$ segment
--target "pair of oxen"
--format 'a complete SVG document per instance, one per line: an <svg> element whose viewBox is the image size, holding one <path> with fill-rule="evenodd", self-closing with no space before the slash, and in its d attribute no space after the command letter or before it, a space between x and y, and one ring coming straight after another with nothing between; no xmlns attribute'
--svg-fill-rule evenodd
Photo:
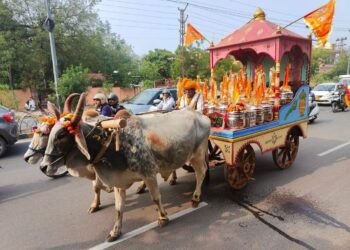
<svg viewBox="0 0 350 250"><path fill-rule="evenodd" d="M93 187L95 194L89 213L97 210L100 203L100 189L110 192L114 190L115 197L116 221L106 240L114 242L121 234L123 213L125 201L126 191L134 182L143 181L149 190L152 199L158 208L158 222L160 226L166 225L169 220L162 204L156 176L159 172L164 179L168 179L172 172L187 163L191 164L195 172L196 180L196 186L192 198L192 206L197 207L200 201L201 187L207 170L208 138L210 127L210 121L207 117L192 110L181 110L159 115L145 116L138 116L132 115L126 111L117 114L114 120L90 124L82 121L85 104L85 94L71 94L66 100L64 107L64 112L71 112L71 103L74 98L80 96L75 112L62 117L54 104L48 103L49 112L55 116L56 120L55 124L42 123L36 131L28 150L24 157L27 162L33 164L39 161L43 157L40 167L50 175L55 173L59 167L66 165L72 176L88 178L93 181ZM40 151L34 152L39 148L45 148L44 156Z"/></svg>

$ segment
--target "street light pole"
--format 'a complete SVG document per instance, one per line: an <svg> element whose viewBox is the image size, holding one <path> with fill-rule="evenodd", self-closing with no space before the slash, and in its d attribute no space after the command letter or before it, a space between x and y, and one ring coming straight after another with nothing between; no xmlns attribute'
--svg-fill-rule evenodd
<svg viewBox="0 0 350 250"><path fill-rule="evenodd" d="M60 106L58 90L58 69L56 52L54 34L53 32L54 28L54 22L51 14L50 5L50 0L45 0L45 3L47 11L47 17L44 23L44 27L49 33L50 43L51 53L53 68L54 80L55 86L56 98L57 106L60 112Z"/></svg>

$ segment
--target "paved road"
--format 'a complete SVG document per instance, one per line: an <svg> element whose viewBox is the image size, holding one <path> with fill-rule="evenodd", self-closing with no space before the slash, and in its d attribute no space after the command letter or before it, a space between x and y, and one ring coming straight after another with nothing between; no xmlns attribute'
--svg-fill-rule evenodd
<svg viewBox="0 0 350 250"><path fill-rule="evenodd" d="M257 153L257 168L254 181L245 189L239 192L232 191L226 184L220 167L211 171L211 183L203 188L203 200L209 205L174 220L167 227L154 229L110 247L109 249L290 249L350 249L350 218L349 214L350 200L350 142L350 112L332 114L329 107L322 107L321 117L309 126L309 138L301 141L298 156L292 168L281 172L274 166L271 154L261 155ZM29 143L23 142L15 145L6 157L0 160L0 242L0 249L86 249L101 244L113 225L114 207L112 194L102 193L102 209L93 215L86 212L92 199L91 185L89 181L83 179L70 177L52 180L40 173L37 167L28 167L21 158ZM155 221L157 214L148 194L135 195L136 184L128 192L124 219L123 232L126 233ZM191 207L189 202L194 186L194 175L181 171L178 185L170 186L166 183L161 184L162 199L169 214L173 214Z"/></svg>

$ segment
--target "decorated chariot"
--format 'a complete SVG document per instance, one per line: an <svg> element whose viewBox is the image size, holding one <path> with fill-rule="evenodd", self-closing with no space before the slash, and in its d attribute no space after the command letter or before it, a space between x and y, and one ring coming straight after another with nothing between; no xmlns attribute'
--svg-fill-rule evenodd
<svg viewBox="0 0 350 250"><path fill-rule="evenodd" d="M215 46L210 46L210 63L212 70L220 60L232 56L242 63L242 69L237 73L226 74L221 84L219 99L214 86L215 82L213 74L208 86L203 86L202 92L207 102L204 112L211 119L210 144L210 159L220 163L220 159L225 162L225 177L231 187L237 190L245 187L252 178L256 165L255 147L263 153L272 152L273 160L277 167L281 169L289 168L296 158L299 146L299 137L307 138L308 112L308 103L311 51L311 37L305 38L266 20L264 12L259 8L254 15L253 19L242 27L223 39ZM217 164L209 164L212 168Z"/></svg>

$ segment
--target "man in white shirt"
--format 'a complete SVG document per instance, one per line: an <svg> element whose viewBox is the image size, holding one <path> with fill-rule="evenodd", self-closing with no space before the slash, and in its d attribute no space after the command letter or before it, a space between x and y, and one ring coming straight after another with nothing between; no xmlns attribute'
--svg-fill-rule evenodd
<svg viewBox="0 0 350 250"><path fill-rule="evenodd" d="M188 79L186 79L183 84L184 84L183 87L185 91L185 94L181 97L179 109L189 108L201 113L203 112L204 101L203 96L199 91L196 91L197 87L197 85L195 81Z"/></svg>
<svg viewBox="0 0 350 250"><path fill-rule="evenodd" d="M168 89L164 89L162 92L163 96L162 100L157 106L157 110L170 111L175 108L175 102L172 96L171 95L170 91Z"/></svg>

